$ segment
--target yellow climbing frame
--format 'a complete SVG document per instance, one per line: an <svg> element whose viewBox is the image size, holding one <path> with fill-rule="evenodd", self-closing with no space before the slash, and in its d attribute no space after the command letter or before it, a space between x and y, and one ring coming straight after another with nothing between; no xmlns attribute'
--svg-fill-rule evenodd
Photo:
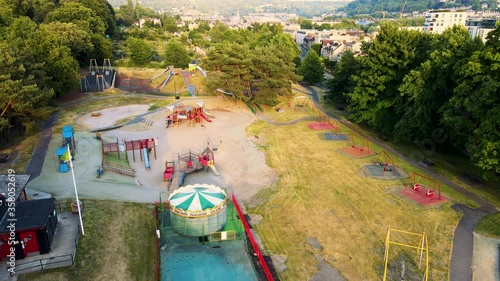
<svg viewBox="0 0 500 281"><path fill-rule="evenodd" d="M424 250L425 252L425 271L423 280L426 281L428 280L429 270L429 262L428 241L425 232L421 233L414 233L406 231L388 228L387 234L385 239L384 272L383 281L387 281L387 274L388 266L390 251L390 246L394 245L412 248L417 250L417 254L419 255L419 264L418 268L420 269L422 262L423 257L424 259ZM395 232L404 236L419 236L419 242L415 247L415 245L394 241L391 240L391 233Z"/></svg>

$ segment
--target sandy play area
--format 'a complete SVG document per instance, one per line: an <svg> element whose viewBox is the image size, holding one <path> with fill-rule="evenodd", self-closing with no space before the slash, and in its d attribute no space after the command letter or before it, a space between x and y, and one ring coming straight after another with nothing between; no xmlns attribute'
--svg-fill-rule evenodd
<svg viewBox="0 0 500 281"><path fill-rule="evenodd" d="M151 170L147 171L136 150L136 162L132 162L132 152L129 151L130 166L137 172L135 178L115 174L107 171L97 179L97 170L101 162L101 143L95 138L95 134L88 132L76 132L76 153L74 163L76 180L80 197L145 202L158 201L160 193L165 194L179 188L174 180L169 192L163 179L166 160L177 162L177 154L189 151L199 153L206 148L208 141L219 148L214 154L216 168L220 173L219 177L210 170L194 172L187 175L184 184L205 183L218 185L226 189L229 193L234 192L240 201L247 201L260 190L273 184L277 180L276 172L265 164L265 155L246 137L245 128L257 119L248 109L238 106L231 102L218 99L194 99L182 102L186 105L192 105L203 100L205 109L214 117L211 123L207 122L190 127L186 124L173 128L165 128L165 110L147 112L149 105L131 105L99 110L101 116L93 117L90 113L79 118L78 122L90 130L113 125L116 121L145 114L143 117L154 122L151 126L141 122L125 126L119 129L103 132L104 139L134 140L150 138L158 138L157 159L155 160L151 152ZM71 173L58 173L58 159L54 154L61 141L60 132L54 132L45 160L41 175L30 182L28 188L50 193L59 198L73 198L74 194Z"/></svg>

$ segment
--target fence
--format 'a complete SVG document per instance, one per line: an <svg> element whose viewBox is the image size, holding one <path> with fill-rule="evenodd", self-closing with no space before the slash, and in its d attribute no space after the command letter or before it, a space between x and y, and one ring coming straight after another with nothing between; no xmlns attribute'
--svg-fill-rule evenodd
<svg viewBox="0 0 500 281"><path fill-rule="evenodd" d="M80 231L80 225L78 225L76 237L74 241L74 247L73 252L69 254L40 259L35 261L20 264L16 264L15 273L10 272L10 277L23 273L27 273L41 271L48 269L51 269L63 267L70 266L74 265Z"/></svg>
<svg viewBox="0 0 500 281"><path fill-rule="evenodd" d="M245 218L235 197L233 193L232 195L232 200L237 211L240 217L246 232L254 251L258 258L263 271L268 281L274 281L274 279L260 250L258 245L255 240L253 234L250 230L249 226Z"/></svg>

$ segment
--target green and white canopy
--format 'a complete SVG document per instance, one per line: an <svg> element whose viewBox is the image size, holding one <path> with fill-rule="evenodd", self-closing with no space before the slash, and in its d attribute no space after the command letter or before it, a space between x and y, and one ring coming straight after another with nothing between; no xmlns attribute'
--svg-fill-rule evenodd
<svg viewBox="0 0 500 281"><path fill-rule="evenodd" d="M215 207L225 203L226 198L226 194L224 190L217 186L205 184L195 184L182 187L172 193L169 198L170 204L173 207L189 212L196 212L203 211L208 209L212 209Z"/></svg>

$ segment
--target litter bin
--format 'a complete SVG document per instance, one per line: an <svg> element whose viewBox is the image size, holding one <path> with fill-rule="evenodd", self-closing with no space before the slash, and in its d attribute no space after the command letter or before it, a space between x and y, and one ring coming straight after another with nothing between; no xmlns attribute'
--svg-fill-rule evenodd
<svg viewBox="0 0 500 281"><path fill-rule="evenodd" d="M84 209L83 208L83 202L80 200L79 199L77 204L77 201L72 202L71 205L71 209L73 214L78 214L78 204L79 202L79 206L82 213Z"/></svg>
<svg viewBox="0 0 500 281"><path fill-rule="evenodd" d="M176 94L175 97L176 100L179 100L180 99L180 95L178 94Z"/></svg>

